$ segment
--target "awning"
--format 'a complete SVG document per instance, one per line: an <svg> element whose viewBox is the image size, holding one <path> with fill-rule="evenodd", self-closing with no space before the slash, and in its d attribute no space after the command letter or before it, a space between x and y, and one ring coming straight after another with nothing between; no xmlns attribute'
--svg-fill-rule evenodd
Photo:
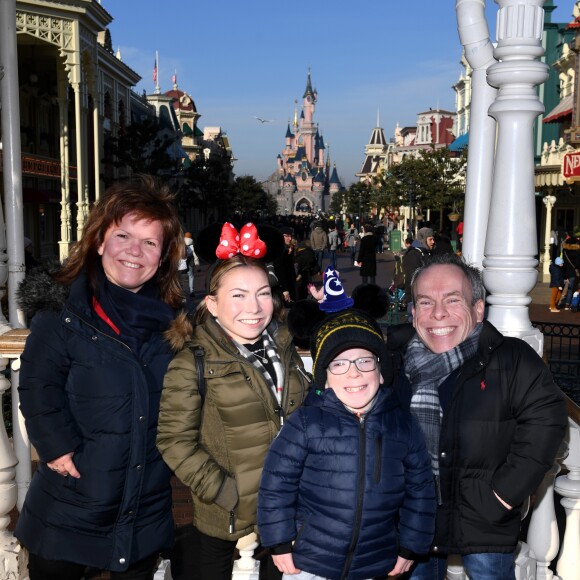
<svg viewBox="0 0 580 580"><path fill-rule="evenodd" d="M458 152L467 147L469 139L469 132L466 132L455 139L449 146L449 150L453 152Z"/></svg>
<svg viewBox="0 0 580 580"><path fill-rule="evenodd" d="M569 95L561 100L543 120L543 123L550 123L561 122L563 118L572 114L573 104L573 95Z"/></svg>

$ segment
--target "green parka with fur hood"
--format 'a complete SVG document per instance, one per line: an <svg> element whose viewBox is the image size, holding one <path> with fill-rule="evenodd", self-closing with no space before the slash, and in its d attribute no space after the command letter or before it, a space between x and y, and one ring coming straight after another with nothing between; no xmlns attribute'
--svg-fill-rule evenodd
<svg viewBox="0 0 580 580"><path fill-rule="evenodd" d="M309 383L302 369L303 365L286 327L273 321L267 329L276 343L285 374L281 412L274 396L260 371L244 358L219 325L211 318L193 329L188 320L181 318L174 326L170 337L175 348L183 347L170 364L164 382L158 426L157 445L165 461L181 481L191 489L194 503L194 526L204 534L224 540L236 540L255 530L259 483L266 454L272 441L280 429L280 415L287 416L301 405L307 393ZM205 352L203 369L205 385L203 401L198 389L198 370L190 346L201 346Z"/></svg>

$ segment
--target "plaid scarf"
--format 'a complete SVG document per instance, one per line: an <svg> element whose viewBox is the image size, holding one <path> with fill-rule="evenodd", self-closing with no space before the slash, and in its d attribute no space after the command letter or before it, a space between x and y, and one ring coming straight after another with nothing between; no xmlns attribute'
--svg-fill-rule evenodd
<svg viewBox="0 0 580 580"><path fill-rule="evenodd" d="M272 391L279 405L281 406L284 381L284 370L282 366L281 360L278 354L276 345L266 329L261 336L263 343L266 357L270 360L275 371L276 377L272 377L266 368L254 353L238 342L233 341L241 354L256 368L261 372L269 387ZM280 415L281 420L281 424L283 423L282 412Z"/></svg>
<svg viewBox="0 0 580 580"><path fill-rule="evenodd" d="M411 411L418 421L423 431L431 459L433 472L435 477L439 496L439 440L443 414L440 404L438 388L451 373L476 354L483 325L479 323L462 343L444 353L434 353L427 348L417 335L410 341L405 356L405 373L411 384L412 391L411 406Z"/></svg>

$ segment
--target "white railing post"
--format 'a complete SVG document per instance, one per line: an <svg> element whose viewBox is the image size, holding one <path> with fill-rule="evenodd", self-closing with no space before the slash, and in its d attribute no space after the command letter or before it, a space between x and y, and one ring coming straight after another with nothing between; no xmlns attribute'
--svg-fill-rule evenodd
<svg viewBox="0 0 580 580"><path fill-rule="evenodd" d="M446 580L466 580L467 578L465 571L463 567L462 560L460 555L448 555L447 565Z"/></svg>
<svg viewBox="0 0 580 580"><path fill-rule="evenodd" d="M19 407L19 395L18 388L19 384L20 356L11 363L12 402L13 448L18 461L15 469L17 490L17 507L19 512L21 511L32 477L31 447L27 433L24 420Z"/></svg>
<svg viewBox="0 0 580 580"><path fill-rule="evenodd" d="M17 489L15 481L15 467L17 460L7 435L2 412L2 419L0 423L0 578L24 578L25 574L20 572L26 569L21 558L21 548L11 532L7 530L10 520L10 513L16 504L17 494ZM2 403L4 393L10 389L10 381L3 375L8 363L8 359L0 357L0 409L3 409Z"/></svg>
<svg viewBox="0 0 580 580"><path fill-rule="evenodd" d="M569 423L569 454L562 464L568 469L568 473L560 476L556 479L555 488L556 492L562 496L561 503L566 513L566 525L557 567L558 576L565 580L577 578L580 573L580 554L579 550L580 542L580 425L570 418Z"/></svg>
<svg viewBox="0 0 580 580"><path fill-rule="evenodd" d="M536 560L536 579L541 580L550 580L555 577L549 567L551 563L557 555L559 546L559 536L554 503L554 480L560 469L559 463L567 453L568 449L566 445L562 445L555 462L551 469L546 474L535 494L535 503L527 535L527 543L531 551L530 556Z"/></svg>
<svg viewBox="0 0 580 580"><path fill-rule="evenodd" d="M543 282L550 282L550 276L549 270L550 264L550 258L552 225L552 211L557 199L555 195L547 195L543 198L543 202L546 208L545 232L544 241L544 250L542 262L543 262L542 271L543 278L542 279Z"/></svg>
<svg viewBox="0 0 580 580"><path fill-rule="evenodd" d="M259 580L259 575L260 563L253 557L255 549L259 546L256 533L252 533L239 539L236 546L240 554L240 558L234 562L232 576L232 580Z"/></svg>
<svg viewBox="0 0 580 580"><path fill-rule="evenodd" d="M497 46L493 53L499 61L488 68L488 82L499 89L496 100L490 107L489 114L496 119L498 128L494 176L486 241L483 278L490 295L487 300L490 305L488 319L501 333L525 339L540 354L543 347L543 335L531 325L527 306L531 301L529 294L537 282L537 265L536 216L534 186L533 123L544 108L538 97L536 86L548 79L548 66L538 60L544 53L541 40L543 28L543 0L495 0L500 7L497 22Z"/></svg>

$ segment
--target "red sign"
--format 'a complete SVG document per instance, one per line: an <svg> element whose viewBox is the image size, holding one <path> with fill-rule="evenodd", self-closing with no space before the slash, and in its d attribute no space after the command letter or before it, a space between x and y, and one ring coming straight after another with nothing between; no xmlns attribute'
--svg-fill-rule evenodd
<svg viewBox="0 0 580 580"><path fill-rule="evenodd" d="M580 180L580 151L576 151L574 152L565 154L563 159L562 166L562 174L564 179L573 181Z"/></svg>

